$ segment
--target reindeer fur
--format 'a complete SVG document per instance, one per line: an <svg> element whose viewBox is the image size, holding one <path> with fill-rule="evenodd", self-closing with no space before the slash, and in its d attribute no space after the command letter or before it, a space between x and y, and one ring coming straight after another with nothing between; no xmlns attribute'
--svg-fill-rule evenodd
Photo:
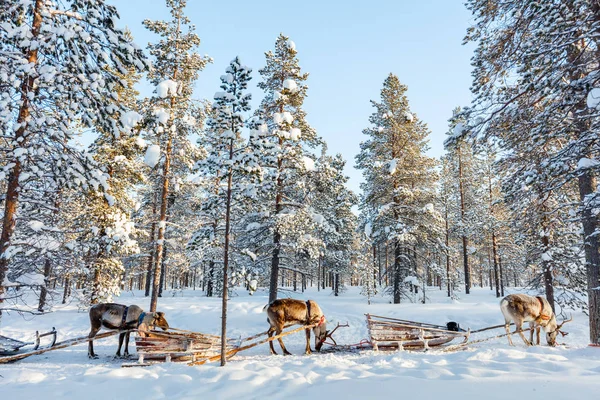
<svg viewBox="0 0 600 400"><path fill-rule="evenodd" d="M128 307L124 325L123 322L123 316L126 309L125 305L113 303L103 303L92 306L89 311L91 329L88 337L91 338L95 337L102 327L111 330L124 330L137 329L141 331L149 331L155 326L167 330L169 326L162 312L151 312L145 313L138 305L132 305ZM128 346L130 335L130 331L119 334L119 344L116 356L121 357L121 347L125 339L125 346L124 355L129 356ZM88 355L91 358L97 358L93 348L93 340L89 340ZM142 317L140 322L140 315Z"/></svg>
<svg viewBox="0 0 600 400"><path fill-rule="evenodd" d="M326 326L326 321L320 308L316 302L312 300L305 301L292 299L276 299L262 309L267 313L267 320L270 325L268 332L269 338L274 334L279 335L285 327L298 324L301 325L312 325L321 321L323 322L312 329L315 337L315 349L319 352L327 335ZM310 341L310 329L306 329L306 343L305 354L311 354ZM277 338L284 355L290 355L285 346L281 338ZM273 341L269 341L271 354L277 354L274 349ZM308 315L308 308L307 303L310 303L310 315Z"/></svg>
<svg viewBox="0 0 600 400"><path fill-rule="evenodd" d="M556 344L556 337L565 321L559 325L549 302L544 297L534 297L523 294L512 294L503 298L500 303L501 310L505 319L505 327L509 344L514 347L510 334L510 322L514 321L517 332L521 337L527 346L533 345L533 339L534 329L536 332L536 341L538 346L540 343L540 326L545 332L548 345L553 346ZM530 322L530 341L526 339L522 331L522 326L523 322Z"/></svg>

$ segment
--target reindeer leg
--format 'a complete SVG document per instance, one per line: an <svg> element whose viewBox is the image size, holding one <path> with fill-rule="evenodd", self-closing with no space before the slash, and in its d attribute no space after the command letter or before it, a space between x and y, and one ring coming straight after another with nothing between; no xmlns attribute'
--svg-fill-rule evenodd
<svg viewBox="0 0 600 400"><path fill-rule="evenodd" d="M270 351L272 355L277 355L276 351L274 349L273 341L269 341ZM267 333L269 338L272 337L272 336L275 331L273 327L270 327Z"/></svg>
<svg viewBox="0 0 600 400"><path fill-rule="evenodd" d="M506 321L505 326L506 333L508 340L510 346L514 346L514 344L512 341L510 331L510 321Z"/></svg>
<svg viewBox="0 0 600 400"><path fill-rule="evenodd" d="M530 325L530 338L529 340L532 345L534 344L534 331L536 330L534 324L534 322L530 322L529 327Z"/></svg>
<svg viewBox="0 0 600 400"><path fill-rule="evenodd" d="M292 355L286 348L281 337L277 339L279 343L284 355ZM275 330L277 335L278 335L282 333L283 328Z"/></svg>
<svg viewBox="0 0 600 400"><path fill-rule="evenodd" d="M522 321L520 324L516 324L517 326L517 332L520 336L526 345L526 346L530 346L531 344L526 338L524 334L523 335L522 326Z"/></svg>
<svg viewBox="0 0 600 400"><path fill-rule="evenodd" d="M125 335L125 345L124 356L127 357L129 356L128 345L128 344L130 340L130 333L128 330Z"/></svg>
<svg viewBox="0 0 600 400"><path fill-rule="evenodd" d="M309 355L310 353L311 355L310 340L310 329L305 329L306 335L306 345L305 354Z"/></svg>
<svg viewBox="0 0 600 400"><path fill-rule="evenodd" d="M536 337L537 345L540 345L540 326L538 326L536 330Z"/></svg>
<svg viewBox="0 0 600 400"><path fill-rule="evenodd" d="M121 357L121 350L126 333L122 333L120 334L119 335L119 342L118 349L116 353L116 357Z"/></svg>
<svg viewBox="0 0 600 400"><path fill-rule="evenodd" d="M99 331L101 329L101 325L96 323L92 322L92 325L91 330L88 336L90 339L96 336L96 335ZM94 353L93 344L93 340L90 340L88 344L88 357L91 358L98 358L98 356Z"/></svg>

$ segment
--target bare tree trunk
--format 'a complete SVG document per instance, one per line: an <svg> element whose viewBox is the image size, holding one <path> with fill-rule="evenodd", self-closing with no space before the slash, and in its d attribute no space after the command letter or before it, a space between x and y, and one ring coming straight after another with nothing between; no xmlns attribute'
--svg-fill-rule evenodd
<svg viewBox="0 0 600 400"><path fill-rule="evenodd" d="M62 304L66 304L66 301L70 294L70 290L71 282L69 275L66 275L64 282L63 295Z"/></svg>
<svg viewBox="0 0 600 400"><path fill-rule="evenodd" d="M394 264L393 287L393 304L399 304L401 300L401 290L400 286L401 274L401 262L400 245L398 241L399 240L395 240L394 253Z"/></svg>
<svg viewBox="0 0 600 400"><path fill-rule="evenodd" d="M461 207L461 219L463 232L462 233L463 261L465 280L465 293L470 295L471 282L470 269L468 259L468 243L466 235L464 231L466 229L465 216L465 208L463 180L462 161L461 154L462 150L459 143L458 150L458 158L459 180L460 203Z"/></svg>
<svg viewBox="0 0 600 400"><path fill-rule="evenodd" d="M4 288L3 283L7 274L9 259L3 256L8 248L16 225L16 217L18 209L20 185L19 181L22 171L22 165L20 159L16 157L11 162L15 165L8 172L6 195L4 200L5 206L2 224L2 232L0 235L0 320L2 315L1 308L3 301ZM18 126L14 136L14 142L19 144L21 148L27 147L27 137L26 132L30 115L31 101L36 96L35 87L35 79L32 73L24 79L20 86L21 105L19 109L17 121L15 127ZM43 0L36 0L33 10L33 20L30 41L37 41L42 23L42 14ZM29 66L36 66L38 58L38 46L31 46L25 55Z"/></svg>
<svg viewBox="0 0 600 400"><path fill-rule="evenodd" d="M592 211L591 206L584 204L582 222L584 235L587 281L588 297L589 324L590 328L590 342L597 345L600 344L600 258L598 237L596 234L597 220ZM596 187L596 181L589 171L581 174L578 178L580 197L583 204L587 196L593 193Z"/></svg>
<svg viewBox="0 0 600 400"><path fill-rule="evenodd" d="M227 350L226 335L227 310L228 292L228 280L229 258L230 225L231 204L232 192L232 186L233 168L230 164L228 173L226 205L225 222L224 258L223 275L222 313L221 340L221 354L220 365L223 366L226 364L226 354ZM231 163L233 159L233 138L229 145L229 159Z"/></svg>
<svg viewBox="0 0 600 400"><path fill-rule="evenodd" d="M41 288L40 296L38 306L38 311L43 313L45 307L48 289L47 288L50 282L51 268L51 264L50 259L46 258L44 265L44 284Z"/></svg>
<svg viewBox="0 0 600 400"><path fill-rule="evenodd" d="M498 254L498 262L500 278L500 286L501 296L503 297L505 296L504 285L504 276L502 264L502 260L500 254Z"/></svg>
<svg viewBox="0 0 600 400"><path fill-rule="evenodd" d="M148 297L150 294L151 285L152 281L152 275L154 263L155 249L156 220L157 202L157 191L155 193L152 204L152 218L150 234L150 239L149 237L150 245L150 254L147 267L146 276L145 293L145 297Z"/></svg>

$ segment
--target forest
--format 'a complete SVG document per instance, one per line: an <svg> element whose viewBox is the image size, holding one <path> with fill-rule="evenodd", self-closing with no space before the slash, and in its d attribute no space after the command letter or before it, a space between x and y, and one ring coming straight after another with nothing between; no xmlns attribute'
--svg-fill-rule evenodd
<svg viewBox="0 0 600 400"><path fill-rule="evenodd" d="M596 1L573 0L535 2L466 0L474 21L463 41L474 45L472 83L473 102L449 110L444 157L428 157L430 129L410 107L406 85L394 73L382 77L379 99L371 99L372 113L362 126L363 142L353 159L330 153L326 142L312 126L304 108L310 73L301 69L302 49L283 33L276 37L261 66L254 70L235 55L220 79L220 90L210 99L198 97L193 88L211 58L200 53L201 41L186 11L186 0L165 0L171 15L142 24L159 39L143 49L118 21L118 9L102 0L0 0L0 204L2 223L0 239L0 327L4 310L40 315L63 303L76 302L81 311L130 290L142 290L154 312L162 298L189 289L222 299L225 317L227 300L241 292L267 291L270 301L312 288L338 295L357 285L367 304L375 295L385 295L391 303L429 303L426 288L435 286L451 299L468 297L473 287L490 288L499 299L508 287L526 288L544 295L557 313L564 308L583 310L589 316L589 343L600 344L600 244L598 239L600 92L600 4ZM362 172L361 193L350 191L343 169L349 162ZM258 80L260 105L252 110L249 81ZM142 81L151 83L154 93L144 98L137 89ZM90 146L80 145L81 137L94 137Z"/></svg>

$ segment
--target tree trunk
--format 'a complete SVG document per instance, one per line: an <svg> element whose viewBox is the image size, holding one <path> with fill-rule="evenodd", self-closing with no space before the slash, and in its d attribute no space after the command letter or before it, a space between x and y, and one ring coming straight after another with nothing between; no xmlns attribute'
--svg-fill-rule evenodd
<svg viewBox="0 0 600 400"><path fill-rule="evenodd" d="M155 246L156 222L155 217L156 219L157 197L156 191L152 204L152 219L150 235L149 242L150 240L150 254L146 273L145 296L146 297L150 296L150 292L152 280L152 275L154 263L155 250Z"/></svg>
<svg viewBox="0 0 600 400"><path fill-rule="evenodd" d="M600 258L598 237L596 233L597 220L590 205L585 204L586 197L594 192L596 185L596 181L589 171L583 173L578 177L578 181L580 197L582 203L583 215L582 222L584 234L585 251L588 299L589 323L590 331L590 342L597 345L600 344Z"/></svg>
<svg viewBox="0 0 600 400"><path fill-rule="evenodd" d="M225 221L224 259L223 274L222 314L221 339L221 354L220 365L223 366L226 364L226 354L227 350L226 333L227 311L228 289L229 250L230 232L230 220L231 208L233 167L230 164L228 173L227 190ZM231 139L229 147L229 159L231 164L233 158L233 139Z"/></svg>
<svg viewBox="0 0 600 400"><path fill-rule="evenodd" d="M16 225L16 217L18 209L20 185L19 181L22 171L22 165L19 159L15 157L12 161L15 165L8 171L6 194L4 200L5 206L2 224L2 232L0 235L0 320L2 315L1 306L3 302L4 287L3 283L7 274L8 270L9 259L3 256L8 248ZM19 144L19 148L27 148L27 137L26 132L30 115L31 102L35 97L35 79L32 75L28 75L23 81L20 86L21 94L21 105L19 109L16 126L18 126L14 136L14 142ZM42 14L43 0L36 0L33 12L33 19L31 35L28 39L32 41L37 41L42 23ZM25 55L30 66L37 64L38 54L38 46L31 46Z"/></svg>
<svg viewBox="0 0 600 400"><path fill-rule="evenodd" d="M460 201L461 211L462 233L463 261L465 280L465 293L470 295L471 281L470 270L469 266L468 257L468 243L467 238L465 232L466 227L465 216L465 208L463 180L462 161L461 154L462 150L459 143L458 150L458 160L459 182Z"/></svg>
<svg viewBox="0 0 600 400"><path fill-rule="evenodd" d="M50 282L51 268L51 264L50 259L46 258L44 265L44 284L41 288L40 296L38 306L38 311L43 312L46 304L46 300L47 296L48 288Z"/></svg>
<svg viewBox="0 0 600 400"><path fill-rule="evenodd" d="M401 300L401 292L400 284L401 276L401 261L400 246L399 242L395 239L394 254L394 264L393 287L393 304L399 304Z"/></svg>

